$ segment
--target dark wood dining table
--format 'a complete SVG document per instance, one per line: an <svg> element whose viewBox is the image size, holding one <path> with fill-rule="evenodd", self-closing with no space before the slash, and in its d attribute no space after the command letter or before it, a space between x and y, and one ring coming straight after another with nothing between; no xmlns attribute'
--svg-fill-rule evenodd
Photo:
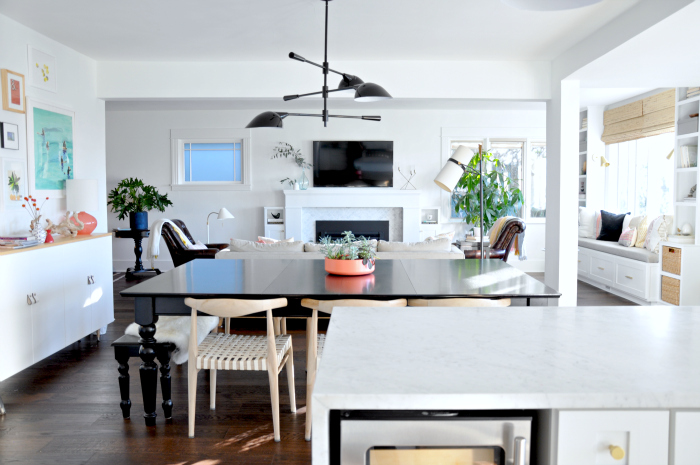
<svg viewBox="0 0 700 465"><path fill-rule="evenodd" d="M141 346L140 355L142 362L140 370L146 425L155 426L156 416L157 366L155 362L156 324L159 315L190 315L191 309L184 304L184 298L189 297L202 299L223 298L254 299L287 298L289 306L274 311L274 317L311 317L311 311L298 305L302 298L325 300L342 299L367 299L380 300L421 298L425 299L446 298L511 299L513 306L534 305L541 306L556 305L560 293L512 266L500 260L455 260L427 259L377 260L374 273L363 276L345 277L329 275L324 268L324 260L312 259L222 259L218 260L195 260L122 291L120 295L135 298L135 322L140 325ZM161 371L167 376L168 367L161 367Z"/></svg>

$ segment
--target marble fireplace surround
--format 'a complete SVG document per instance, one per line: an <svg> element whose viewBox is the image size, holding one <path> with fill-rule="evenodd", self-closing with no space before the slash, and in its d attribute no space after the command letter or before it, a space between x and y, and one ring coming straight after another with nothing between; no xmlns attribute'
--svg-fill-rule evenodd
<svg viewBox="0 0 700 465"><path fill-rule="evenodd" d="M285 190L285 234L287 238L293 237L298 240L314 243L315 231L315 220L390 220L390 241L416 242L420 240L420 191L415 190L409 191L392 188L311 188L305 191L298 190Z"/></svg>

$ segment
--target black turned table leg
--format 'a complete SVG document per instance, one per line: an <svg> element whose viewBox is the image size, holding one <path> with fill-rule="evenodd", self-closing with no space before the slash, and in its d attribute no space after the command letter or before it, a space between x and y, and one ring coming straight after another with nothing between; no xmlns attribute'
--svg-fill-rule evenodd
<svg viewBox="0 0 700 465"><path fill-rule="evenodd" d="M119 375L118 379L121 399L120 406L124 419L130 419L130 414L131 403L130 398L130 389L129 384L130 380L128 363L130 356L128 353L128 349L122 350L118 348L114 351L116 352L115 357L118 363L118 369Z"/></svg>
<svg viewBox="0 0 700 465"><path fill-rule="evenodd" d="M155 346L156 340L154 336L156 332L155 322L158 320L156 315L151 324L141 326L139 331L141 346L139 353L142 363L139 370L143 397L145 422L147 426L155 426L157 414L156 411L156 402L158 370L156 363L154 361L156 354Z"/></svg>
<svg viewBox="0 0 700 465"><path fill-rule="evenodd" d="M170 362L170 358L173 348L172 346L166 346L160 348L157 352L157 357L160 364L160 368L161 376L160 376L162 395L162 406L165 418L168 419L172 418L173 403L171 397L171 389Z"/></svg>
<svg viewBox="0 0 700 465"><path fill-rule="evenodd" d="M134 271L138 272L144 269L142 263L142 258L141 260L143 250L142 249L142 238L138 237L139 238L134 238L135 245L134 250L135 256L136 258Z"/></svg>

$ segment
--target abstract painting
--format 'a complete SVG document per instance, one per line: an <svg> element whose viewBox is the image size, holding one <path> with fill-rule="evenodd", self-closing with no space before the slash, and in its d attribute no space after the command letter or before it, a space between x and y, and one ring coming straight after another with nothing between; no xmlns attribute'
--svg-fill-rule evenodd
<svg viewBox="0 0 700 465"><path fill-rule="evenodd" d="M27 195L26 172L25 164L23 160L19 160L5 159L2 164L3 188L3 202L6 209L20 209L23 202L23 198Z"/></svg>
<svg viewBox="0 0 700 465"><path fill-rule="evenodd" d="M29 45L28 50L29 77L30 85L52 92L57 92L57 81L56 58L44 52L38 50Z"/></svg>
<svg viewBox="0 0 700 465"><path fill-rule="evenodd" d="M60 197L65 197L65 180L74 178L74 142L73 138L74 112L52 105L38 102L28 98L27 125L29 160L29 170L30 188L32 195L40 198L45 196Z"/></svg>
<svg viewBox="0 0 700 465"><path fill-rule="evenodd" d="M18 73L3 68L0 72L2 87L2 106L3 110L11 111L19 113L25 113L25 99L24 76Z"/></svg>

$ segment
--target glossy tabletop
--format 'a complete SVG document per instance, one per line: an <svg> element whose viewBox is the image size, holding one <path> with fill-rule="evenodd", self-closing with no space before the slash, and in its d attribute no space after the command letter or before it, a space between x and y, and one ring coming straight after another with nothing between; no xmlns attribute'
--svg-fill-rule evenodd
<svg viewBox="0 0 700 465"><path fill-rule="evenodd" d="M367 276L343 277L330 275L324 270L324 260L242 260L227 259L223 260L195 260L122 291L122 296L137 297L262 298L285 297L337 298L368 297L410 298L425 297L465 297L558 298L561 294L532 277L499 260L377 260L375 272Z"/></svg>

